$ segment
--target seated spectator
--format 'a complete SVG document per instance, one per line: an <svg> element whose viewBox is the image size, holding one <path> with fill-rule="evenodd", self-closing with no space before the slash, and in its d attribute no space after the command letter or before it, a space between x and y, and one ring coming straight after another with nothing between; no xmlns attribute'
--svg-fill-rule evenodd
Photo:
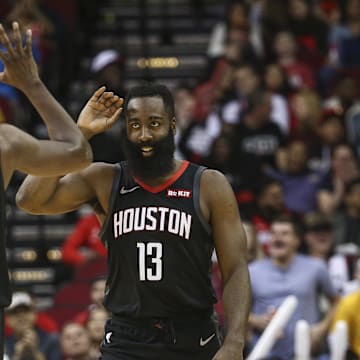
<svg viewBox="0 0 360 360"><path fill-rule="evenodd" d="M105 325L108 319L109 319L109 315L105 308L101 307L95 307L90 310L88 319L85 325L89 335L90 339L90 354L96 358L99 358L100 354L100 345L104 337Z"/></svg>
<svg viewBox="0 0 360 360"><path fill-rule="evenodd" d="M69 265L74 266L81 265L90 260L100 257L106 258L107 252L105 247L98 236L101 226L99 221L95 213L90 213L80 218L75 227L65 240L61 249L63 262Z"/></svg>
<svg viewBox="0 0 360 360"><path fill-rule="evenodd" d="M268 247L271 236L270 225L274 219L281 215L290 214L290 211L286 208L284 192L281 183L270 178L264 178L258 185L256 195L256 206L254 214L251 219L251 220L255 227L257 241L261 245L266 255L267 253Z"/></svg>
<svg viewBox="0 0 360 360"><path fill-rule="evenodd" d="M339 113L333 110L328 110L323 112L317 131L318 133L318 141L315 142L309 150L309 168L314 171L320 171L325 172L330 170L331 164L331 158L334 148L345 141L345 132L344 119L341 113Z"/></svg>
<svg viewBox="0 0 360 360"><path fill-rule="evenodd" d="M276 155L278 150L285 145L285 139L278 125L271 121L270 115L271 109L271 94L267 92L261 91L251 96L248 100L246 111L240 123L237 127L236 140L235 140L238 145L238 152L243 152L251 154L259 159L262 166L268 165L266 166L276 167Z"/></svg>
<svg viewBox="0 0 360 360"><path fill-rule="evenodd" d="M194 120L194 113L195 101L193 93L193 89L189 86L185 84L180 84L174 91L175 114L176 116L177 130L175 136L176 151L175 155L177 159L185 159L186 157L179 148L179 144L184 133L191 125Z"/></svg>
<svg viewBox="0 0 360 360"><path fill-rule="evenodd" d="M311 345L312 353L322 353L322 349L331 319L331 306L326 314L321 314L319 310L318 297L322 293L333 305L337 297L335 290L332 286L326 267L323 261L314 258L299 254L297 250L302 239L302 233L298 225L290 218L284 216L274 220L271 225L272 235L269 248L269 257L251 263L249 267L252 291L253 303L249 318L249 325L253 332L253 337L250 345L255 346L257 341L271 320L274 312L283 302L288 295L295 295L298 300L298 305L284 330L275 343L269 354L269 358L284 359L292 359L294 355L294 339L296 322L301 319L307 321L311 328Z"/></svg>
<svg viewBox="0 0 360 360"><path fill-rule="evenodd" d="M330 88L331 92L325 100L322 107L326 110L332 110L336 112L345 116L351 107L360 104L358 97L358 86L355 78L349 74L339 72L338 76L335 78L335 82L334 89Z"/></svg>
<svg viewBox="0 0 360 360"><path fill-rule="evenodd" d="M345 143L337 144L333 149L331 159L331 166L325 178L323 183L319 189L317 196L317 201L319 210L327 214L332 215L343 207L344 195L346 186L353 180L360 176L360 169L355 152L351 146Z"/></svg>
<svg viewBox="0 0 360 360"><path fill-rule="evenodd" d="M335 215L333 216L335 229L335 244L355 244L359 252L360 244L360 176L346 185L345 189L344 198L344 209L337 211Z"/></svg>
<svg viewBox="0 0 360 360"><path fill-rule="evenodd" d="M95 360L99 358L91 355L90 338L88 332L84 326L74 322L69 322L64 325L61 332L61 338L60 336L62 355L63 353L63 360Z"/></svg>
<svg viewBox="0 0 360 360"><path fill-rule="evenodd" d="M263 89L262 84L262 79L260 70L250 63L245 63L237 66L234 70L233 78L234 84L235 99L225 102L220 116L225 125L235 125L240 123L244 114L246 111L249 99L257 93L266 90L270 95L271 108L270 111L270 120L278 125L285 137L289 131L289 116L287 103L285 98L270 87Z"/></svg>
<svg viewBox="0 0 360 360"><path fill-rule="evenodd" d="M309 89L315 89L316 81L312 68L306 63L300 60L299 55L299 48L294 36L290 31L280 31L275 36L273 46L276 61L285 71L288 77L290 86L291 86L292 90Z"/></svg>
<svg viewBox="0 0 360 360"><path fill-rule="evenodd" d="M292 112L291 129L291 139L296 140L301 140L311 147L319 141L318 134L318 128L322 114L321 101L319 94L315 91L307 89L299 91L295 94L293 96L290 103Z"/></svg>
<svg viewBox="0 0 360 360"><path fill-rule="evenodd" d="M325 21L315 14L312 2L307 0L291 0L288 2L289 24L289 29L294 34L296 41L300 48L302 53L307 52L312 54L314 58L318 51L324 55L327 50L327 45L328 27ZM314 65L311 62L310 65Z"/></svg>
<svg viewBox="0 0 360 360"><path fill-rule="evenodd" d="M32 300L29 294L25 292L15 292L13 295L11 304L6 310L8 321L13 330L13 334L7 337L5 341L7 353L12 360L45 360L61 360L61 354L58 336L53 333L48 333L40 329L36 325L36 311Z"/></svg>
<svg viewBox="0 0 360 360"><path fill-rule="evenodd" d="M307 165L308 159L308 151L306 145L301 141L292 141L287 146L285 170L266 169L267 175L280 182L284 190L286 207L291 211L301 216L302 215L309 212L317 210L316 194L322 183L324 175L318 172L313 172L309 170Z"/></svg>
<svg viewBox="0 0 360 360"><path fill-rule="evenodd" d="M358 0L350 0L346 2L346 24L344 28L343 36L338 39L338 55L339 64L344 67L356 67L360 65L360 37L359 39L360 31L359 21L360 19L360 5Z"/></svg>
<svg viewBox="0 0 360 360"><path fill-rule="evenodd" d="M241 214L243 218L249 218L254 210L255 192L255 188L254 184L261 175L260 163L256 156L235 149L233 135L223 134L214 140L211 147L209 156L203 160L203 164L207 166L218 170L224 173L231 185L236 197ZM246 168L246 173L242 170Z"/></svg>
<svg viewBox="0 0 360 360"><path fill-rule="evenodd" d="M349 279L349 274L347 260L345 256L341 254L337 254L335 251L333 225L331 219L327 216L319 212L307 213L304 218L305 232L304 240L305 249L305 253L311 256L324 260L327 265L330 278L334 287L339 295L344 294L344 288Z"/></svg>
<svg viewBox="0 0 360 360"><path fill-rule="evenodd" d="M106 278L104 277L99 277L94 279L93 278L90 289L90 295L91 303L88 307L88 308L83 311L79 313L74 317L74 321L81 324L81 325L85 325L87 320L88 320L90 311L94 308L102 308L103 306L103 302L105 294L106 282Z"/></svg>
<svg viewBox="0 0 360 360"><path fill-rule="evenodd" d="M53 333L58 333L59 329L58 325L54 319L45 311L36 311L36 315L35 326L40 329L46 332ZM8 323L7 317L5 317L5 336L9 336L13 333L13 329L11 327ZM33 303L33 307L36 308L36 298L31 293L27 293L29 294L31 298Z"/></svg>

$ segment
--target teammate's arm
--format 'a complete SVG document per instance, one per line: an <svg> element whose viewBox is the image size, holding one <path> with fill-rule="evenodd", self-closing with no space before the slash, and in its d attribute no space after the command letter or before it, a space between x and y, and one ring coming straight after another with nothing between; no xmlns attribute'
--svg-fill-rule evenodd
<svg viewBox="0 0 360 360"><path fill-rule="evenodd" d="M2 144L1 149L5 148L9 157L13 163L13 169L21 169L38 174L46 174L46 169L50 169L48 175L53 175L56 167L56 175L76 170L89 165L92 160L92 154L90 146L72 119L63 108L50 93L40 78L37 67L32 54L32 42L31 31L27 29L25 46L23 45L18 23L13 22L12 41L0 23L0 43L4 46L4 50L0 51L0 58L4 65L4 71L0 73L0 81L15 87L24 93L38 112L46 124L50 139L57 142L36 142L34 138L10 128L3 130L8 132L9 137L2 136ZM30 161L31 165L23 166ZM52 164L49 168L50 161Z"/></svg>
<svg viewBox="0 0 360 360"><path fill-rule="evenodd" d="M108 207L108 200L109 200L114 172L114 165L102 163L94 163L87 168L81 171L60 177L45 178L28 175L18 190L16 197L16 202L19 207L25 211L34 214L54 214L63 213L74 210L85 204L89 204L97 208L97 213L101 213L101 208L105 214Z"/></svg>
<svg viewBox="0 0 360 360"><path fill-rule="evenodd" d="M212 170L206 170L201 179L201 197L202 207L205 217L208 218L212 229L218 261L222 275L223 287L223 296L222 298L225 316L226 334L223 345L213 359L239 360L244 358L242 354L245 341L246 328L251 299L251 294L247 260L247 255L246 236L241 221L236 200L232 188L224 176L219 172Z"/></svg>

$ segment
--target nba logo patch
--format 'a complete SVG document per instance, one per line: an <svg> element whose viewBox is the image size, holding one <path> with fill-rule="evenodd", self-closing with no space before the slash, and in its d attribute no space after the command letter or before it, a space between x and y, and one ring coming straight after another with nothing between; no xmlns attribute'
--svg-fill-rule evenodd
<svg viewBox="0 0 360 360"><path fill-rule="evenodd" d="M176 198L192 198L192 191L188 190L178 189L167 189L167 197Z"/></svg>

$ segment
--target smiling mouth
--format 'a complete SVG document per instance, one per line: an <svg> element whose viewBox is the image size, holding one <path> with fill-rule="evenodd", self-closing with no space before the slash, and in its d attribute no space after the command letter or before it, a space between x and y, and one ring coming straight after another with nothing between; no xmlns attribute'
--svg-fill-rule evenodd
<svg viewBox="0 0 360 360"><path fill-rule="evenodd" d="M143 155L143 156L147 157L152 155L153 153L153 147L151 146L143 146L145 147L141 147L141 151Z"/></svg>

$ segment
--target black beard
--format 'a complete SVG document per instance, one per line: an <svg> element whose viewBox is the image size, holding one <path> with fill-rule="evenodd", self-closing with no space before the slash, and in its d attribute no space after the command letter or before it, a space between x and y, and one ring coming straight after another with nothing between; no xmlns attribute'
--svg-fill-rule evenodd
<svg viewBox="0 0 360 360"><path fill-rule="evenodd" d="M166 137L156 142L142 143L134 143L124 136L123 147L124 153L128 162L129 168L132 172L134 176L144 180L167 175L173 169L174 163L173 155L175 150L174 136L170 129ZM153 156L149 157L144 157L140 148L145 146L151 146L153 149Z"/></svg>

